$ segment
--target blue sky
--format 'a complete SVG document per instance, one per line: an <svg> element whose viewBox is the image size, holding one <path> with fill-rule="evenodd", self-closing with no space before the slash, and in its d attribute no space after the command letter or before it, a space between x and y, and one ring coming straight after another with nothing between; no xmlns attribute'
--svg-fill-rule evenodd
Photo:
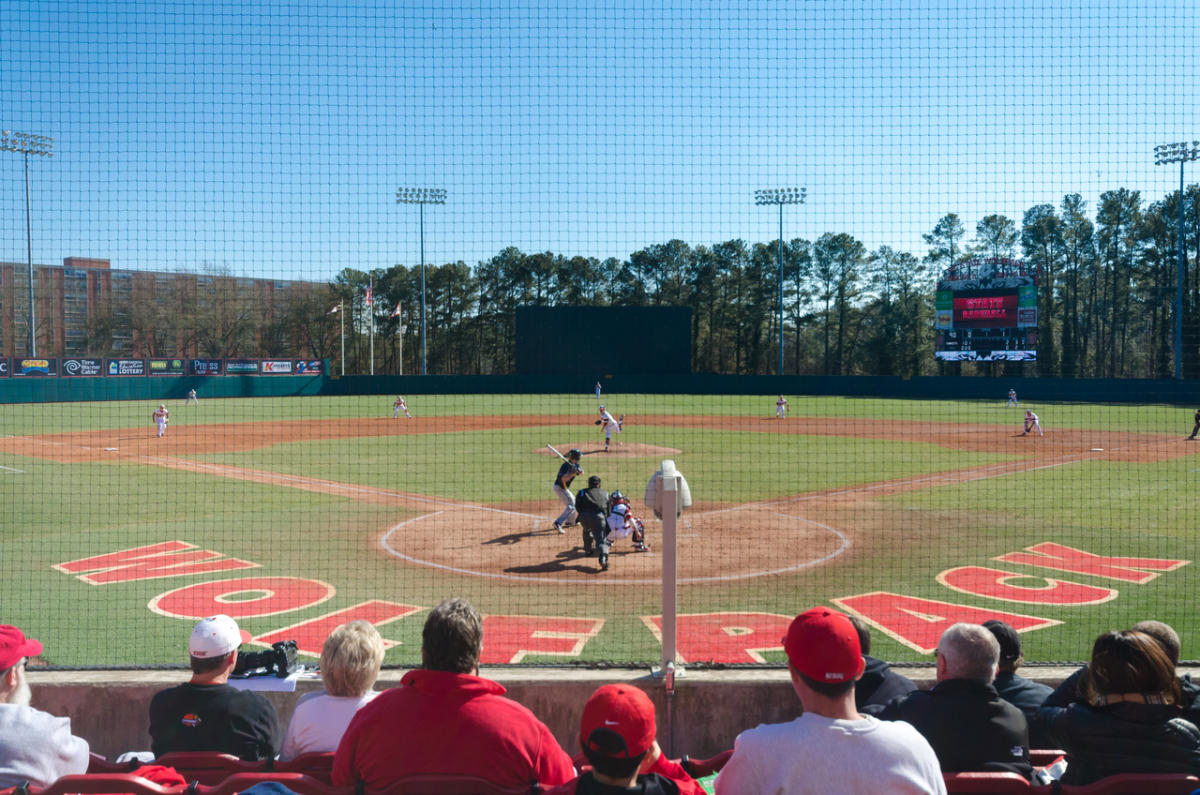
<svg viewBox="0 0 1200 795"><path fill-rule="evenodd" d="M380 268L419 261L418 208L394 203L398 186L445 187L448 204L425 210L426 260L477 263L507 246L607 258L677 237L697 246L735 238L765 242L777 237L778 211L753 205L754 189L805 185L809 202L784 209L784 236L813 239L825 232L850 232L868 245L925 253L921 237L946 212L957 212L970 229L989 212L1020 220L1027 207L1079 191L1093 207L1102 190L1129 186L1152 202L1178 186L1178 167L1154 167L1153 145L1200 137L1195 4L1078 2L904 3L880 0L761 2L574 2L410 3L30 2L0 0L0 128L54 136L55 156L31 159L35 262L58 263L67 255L109 258L114 266L158 271L219 267L243 275L327 280L343 267ZM0 152L0 260L25 261L25 201L22 157Z"/></svg>

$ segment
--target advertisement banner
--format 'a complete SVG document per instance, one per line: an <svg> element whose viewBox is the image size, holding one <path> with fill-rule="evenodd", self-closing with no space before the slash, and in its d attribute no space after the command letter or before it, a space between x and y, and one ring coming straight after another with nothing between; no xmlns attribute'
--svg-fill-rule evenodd
<svg viewBox="0 0 1200 795"><path fill-rule="evenodd" d="M29 358L14 357L12 361L12 376L37 377L57 376L57 359Z"/></svg>
<svg viewBox="0 0 1200 795"><path fill-rule="evenodd" d="M293 371L293 362L290 360L262 360L261 365L261 372L264 374L291 374Z"/></svg>
<svg viewBox="0 0 1200 795"><path fill-rule="evenodd" d="M8 377L10 372L9 365L9 361L8 357L0 357L0 378Z"/></svg>
<svg viewBox="0 0 1200 795"><path fill-rule="evenodd" d="M218 376L224 374L223 359L191 359L189 362L189 372L192 375L207 376Z"/></svg>
<svg viewBox="0 0 1200 795"><path fill-rule="evenodd" d="M255 374L259 372L259 363L257 359L227 359L225 363L226 367L226 374Z"/></svg>
<svg viewBox="0 0 1200 795"><path fill-rule="evenodd" d="M107 360L107 375L119 377L130 376L146 376L145 360L141 359L135 359L111 358Z"/></svg>
<svg viewBox="0 0 1200 795"><path fill-rule="evenodd" d="M100 358L62 358L60 374L63 377L100 377L104 375L104 360Z"/></svg>
<svg viewBox="0 0 1200 795"><path fill-rule="evenodd" d="M148 365L149 374L153 376L166 375L184 375L186 371L185 364L186 360L179 358L149 358Z"/></svg>
<svg viewBox="0 0 1200 795"><path fill-rule="evenodd" d="M321 374L323 370L323 364L322 360L296 360L294 363L294 372L297 374Z"/></svg>

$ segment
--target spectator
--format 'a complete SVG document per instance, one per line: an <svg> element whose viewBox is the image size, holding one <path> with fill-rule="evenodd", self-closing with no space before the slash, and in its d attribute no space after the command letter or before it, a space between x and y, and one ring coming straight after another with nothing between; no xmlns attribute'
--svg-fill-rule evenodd
<svg viewBox="0 0 1200 795"><path fill-rule="evenodd" d="M1066 784L1086 785L1109 775L1124 773L1177 773L1200 774L1200 728L1182 717L1181 686L1168 653L1160 642L1143 632L1130 630L1105 633L1096 639L1083 682L1085 700L1065 706L1044 705L1038 714L1055 746L1066 750L1067 768L1062 780Z"/></svg>
<svg viewBox="0 0 1200 795"><path fill-rule="evenodd" d="M28 658L41 654L43 647L39 641L26 637L18 627L0 624L0 789L15 786L27 781L34 786L48 787L62 776L86 773L90 756L88 742L72 735L69 719L54 716L31 707L32 694L25 670Z"/></svg>
<svg viewBox="0 0 1200 795"><path fill-rule="evenodd" d="M865 667L857 634L846 615L819 606L802 613L792 623L783 641L792 685L803 707L803 714L791 723L761 725L737 736L734 751L716 780L716 795L759 795L763 793L946 793L946 786L936 757L928 742L912 727L903 723L885 723L855 710L855 683Z"/></svg>
<svg viewBox="0 0 1200 795"><path fill-rule="evenodd" d="M243 636L235 621L225 614L205 618L195 625L189 643L189 653L192 676L189 682L156 693L151 702L149 714L152 753L157 757L169 752L186 751L209 751L233 754L244 760L273 759L280 745L281 731L275 709L261 694L236 689L228 684L228 679L235 666Z"/></svg>
<svg viewBox="0 0 1200 795"><path fill-rule="evenodd" d="M1022 644L1018 633L1011 625L999 620L989 620L982 625L996 637L1000 650L998 669L993 685L1001 698L1020 709L1026 717L1030 735L1030 748L1051 748L1049 740L1036 719L1037 711L1053 691L1051 687L1017 675L1016 671L1023 661Z"/></svg>
<svg viewBox="0 0 1200 795"><path fill-rule="evenodd" d="M887 662L869 655L871 646L870 631L866 622L857 616L847 615L858 635L865 666L863 674L857 682L855 688L855 697L856 707L861 713L876 714L893 699L917 690L917 685L909 679L891 670Z"/></svg>
<svg viewBox="0 0 1200 795"><path fill-rule="evenodd" d="M397 687L386 690L355 714L335 754L332 782L340 787L364 782L368 789L380 789L409 774L454 773L478 776L502 786L519 786L535 780L548 789L572 778L573 764L549 731L527 708L503 696L505 688L477 675L482 643L482 619L466 599L454 598L442 602L428 616L422 634L422 668L406 673Z"/></svg>
<svg viewBox="0 0 1200 795"><path fill-rule="evenodd" d="M939 639L936 655L936 684L929 692L917 691L892 701L879 715L881 719L906 721L914 726L933 746L944 772L981 771L1015 772L1027 778L1031 777L1027 720L1019 709L1000 698L992 683L998 667L999 645L995 637L981 625L958 623L948 628Z"/></svg>
<svg viewBox="0 0 1200 795"><path fill-rule="evenodd" d="M385 652L383 640L373 625L361 619L335 627L325 641L320 659L320 672L325 688L324 692L304 694L298 701L284 738L280 758L286 761L308 752L334 752L355 712L380 694L372 689L379 675Z"/></svg>
<svg viewBox="0 0 1200 795"><path fill-rule="evenodd" d="M705 795L705 789L678 764L667 759L656 741L655 708L648 696L638 688L625 684L608 684L596 690L585 705L581 722L580 745L591 769L575 779L550 791L549 795L619 795L633 791L647 795Z"/></svg>

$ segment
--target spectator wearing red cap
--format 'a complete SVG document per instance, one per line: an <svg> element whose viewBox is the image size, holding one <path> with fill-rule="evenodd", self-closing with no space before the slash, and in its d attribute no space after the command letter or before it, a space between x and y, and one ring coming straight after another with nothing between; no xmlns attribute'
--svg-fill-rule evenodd
<svg viewBox="0 0 1200 795"><path fill-rule="evenodd" d="M818 606L796 617L783 641L793 687L801 702L804 714L790 723L760 725L737 736L734 751L716 780L716 795L756 795L781 792L820 795L832 793L946 793L946 787L936 756L927 741L911 726L902 722L888 723L859 713L855 706L855 682L863 673L864 664L857 632L846 615Z"/></svg>
<svg viewBox="0 0 1200 795"><path fill-rule="evenodd" d="M884 720L900 720L912 724L932 744L944 772L980 771L1014 772L1027 778L1031 776L1027 720L1021 710L1001 698L992 684L997 670L1000 648L997 639L987 628L977 624L956 623L945 630L939 639L936 654L936 684L931 690L914 692L892 701L878 716Z"/></svg>
<svg viewBox="0 0 1200 795"><path fill-rule="evenodd" d="M44 648L39 641L27 637L16 626L2 625L0 629L0 788L15 786L27 781L34 786L47 787L63 776L85 773L89 764L89 746L86 741L71 734L69 719L54 716L31 707L32 693L26 677L25 668L28 658L39 656Z"/></svg>
<svg viewBox="0 0 1200 795"><path fill-rule="evenodd" d="M422 668L404 674L400 686L388 689L356 712L335 754L332 776L335 786L365 784L368 789L382 789L408 775L453 773L480 777L502 786L522 786L535 781L547 788L562 784L574 775L573 764L549 730L529 709L504 696L505 687L477 675L483 637L481 616L466 599L454 598L442 602L427 616L422 635Z"/></svg>
<svg viewBox="0 0 1200 795"><path fill-rule="evenodd" d="M282 742L282 732L274 706L260 694L237 689L227 683L236 664L239 646L247 639L232 618L222 614L203 619L195 625L189 643L189 657L193 674L189 682L156 693L151 702L149 713L152 750L155 756L181 751L209 751L233 754L244 760L261 760L274 758Z"/></svg>
<svg viewBox="0 0 1200 795"><path fill-rule="evenodd" d="M581 722L580 745L591 768L575 779L550 791L547 795L620 795L631 792L649 795L705 795L705 789L678 764L667 759L656 742L655 706L642 690L627 684L608 684L596 690L585 705Z"/></svg>

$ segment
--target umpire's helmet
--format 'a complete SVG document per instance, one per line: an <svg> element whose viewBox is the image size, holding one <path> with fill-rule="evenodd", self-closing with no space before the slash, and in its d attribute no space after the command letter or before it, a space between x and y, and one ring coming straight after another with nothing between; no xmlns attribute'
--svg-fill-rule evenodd
<svg viewBox="0 0 1200 795"><path fill-rule="evenodd" d="M588 478L588 487L591 488L599 487L601 484L601 477L594 475Z"/></svg>
<svg viewBox="0 0 1200 795"><path fill-rule="evenodd" d="M576 460L582 457L582 452L578 449L571 449L568 453L568 458L572 460Z"/></svg>

